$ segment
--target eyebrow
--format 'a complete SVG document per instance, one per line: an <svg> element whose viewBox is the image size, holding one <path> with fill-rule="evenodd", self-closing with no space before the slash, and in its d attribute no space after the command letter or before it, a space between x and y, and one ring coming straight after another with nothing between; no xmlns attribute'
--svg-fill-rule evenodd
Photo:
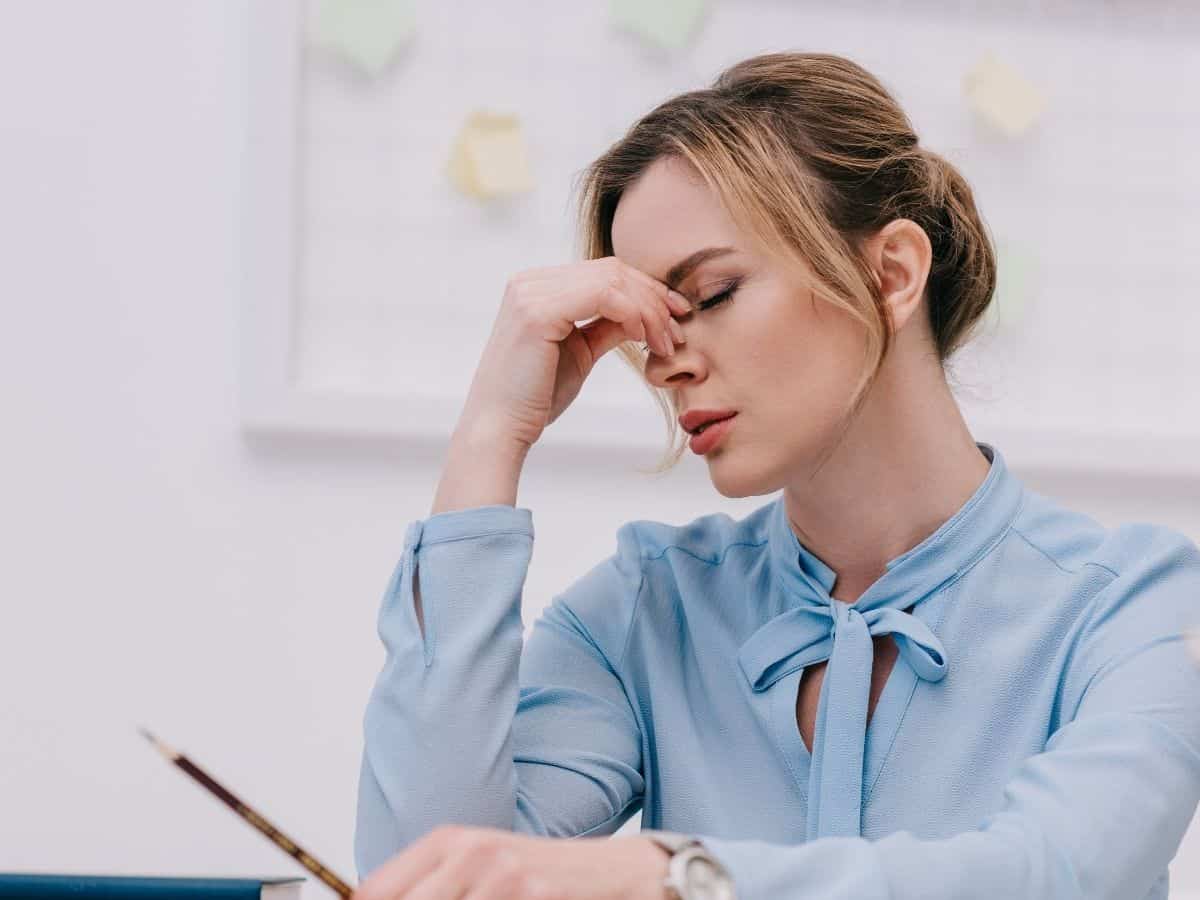
<svg viewBox="0 0 1200 900"><path fill-rule="evenodd" d="M673 289L695 269L708 260L736 252L736 247L709 247L696 251L673 266L666 275L664 282Z"/></svg>

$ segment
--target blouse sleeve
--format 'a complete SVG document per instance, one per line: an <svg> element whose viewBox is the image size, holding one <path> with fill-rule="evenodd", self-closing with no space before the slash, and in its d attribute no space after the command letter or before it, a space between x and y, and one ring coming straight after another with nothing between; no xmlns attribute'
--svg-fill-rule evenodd
<svg viewBox="0 0 1200 900"><path fill-rule="evenodd" d="M643 790L640 728L609 658L621 649L641 581L640 550L630 524L618 530L618 550L551 601L524 644L520 602L534 539L530 509L496 505L439 513L409 526L402 556L383 599L377 627L387 655L366 706L355 837L355 859L360 878L439 824L453 823L500 828L544 836L602 835L614 831L639 808ZM573 611L577 603L612 610L597 634L587 628ZM413 601L413 578L421 598L424 634L418 625Z"/></svg>
<svg viewBox="0 0 1200 900"><path fill-rule="evenodd" d="M936 840L922 840L904 831L873 841L860 838L825 838L797 846L699 836L732 873L740 900L779 898L835 900L949 900L953 898L1134 900L1145 897L1163 877L1200 803L1200 672L1188 656L1184 634L1200 620L1200 551L1182 535L1156 546L1124 568L1097 595L1071 649L1071 661L1060 689L1064 725L1052 734L1043 752L1026 759L1005 787L1003 805L971 831Z"/></svg>

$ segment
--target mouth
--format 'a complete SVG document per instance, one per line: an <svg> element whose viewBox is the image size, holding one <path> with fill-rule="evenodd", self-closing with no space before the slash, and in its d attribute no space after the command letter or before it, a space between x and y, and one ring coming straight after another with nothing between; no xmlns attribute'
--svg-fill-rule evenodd
<svg viewBox="0 0 1200 900"><path fill-rule="evenodd" d="M711 420L699 426L694 431L690 432L694 435L699 435L712 426L733 417L737 413L735 413L725 417Z"/></svg>
<svg viewBox="0 0 1200 900"><path fill-rule="evenodd" d="M699 455L706 455L724 441L732 427L732 419L737 416L734 414L717 420L713 420L696 429L691 435L688 445L693 452Z"/></svg>

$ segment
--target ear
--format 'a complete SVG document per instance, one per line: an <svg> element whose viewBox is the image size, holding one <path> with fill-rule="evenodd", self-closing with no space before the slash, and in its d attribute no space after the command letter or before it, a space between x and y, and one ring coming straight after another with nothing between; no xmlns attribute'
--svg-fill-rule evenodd
<svg viewBox="0 0 1200 900"><path fill-rule="evenodd" d="M894 219L865 242L866 257L890 314L893 333L901 331L921 306L931 264L932 250L928 236L920 226L908 219Z"/></svg>

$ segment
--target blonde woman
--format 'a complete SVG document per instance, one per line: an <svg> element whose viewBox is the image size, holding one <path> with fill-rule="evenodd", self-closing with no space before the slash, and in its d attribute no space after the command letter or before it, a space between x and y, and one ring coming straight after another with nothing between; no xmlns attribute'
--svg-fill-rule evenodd
<svg viewBox="0 0 1200 900"><path fill-rule="evenodd" d="M995 256L966 181L947 161L921 145L906 115L874 76L839 56L783 52L750 58L723 72L711 87L672 98L648 114L587 170L582 211L587 261L523 272L511 278L453 438L430 517L411 524L378 620L388 657L366 709L356 846L361 898L821 898L1121 898L1166 898L1167 868L1200 800L1200 680L1181 639L1200 602L1200 550L1177 531L1143 523L1109 529L1022 486L997 447L974 441L946 382L946 359L967 340L993 296ZM523 647L520 600L534 535L531 510L514 505L526 452L572 401L598 358L613 348L638 368L705 458L714 488L728 498L782 493L741 520L714 513L682 526L635 520L617 530L616 551L552 600ZM644 831L603 840L639 809Z"/></svg>

